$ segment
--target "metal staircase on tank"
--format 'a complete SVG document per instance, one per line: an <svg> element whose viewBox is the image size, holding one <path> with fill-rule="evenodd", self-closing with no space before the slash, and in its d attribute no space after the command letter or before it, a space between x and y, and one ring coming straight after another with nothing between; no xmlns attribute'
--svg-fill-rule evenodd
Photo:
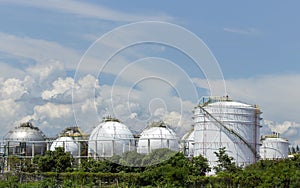
<svg viewBox="0 0 300 188"><path fill-rule="evenodd" d="M222 122L216 118L200 105L198 107L202 110L210 117L215 121L220 128L224 128L228 133L233 135L243 142L252 152L255 156L256 160L257 159L259 158L258 153L255 148L252 147L251 144L250 144L240 135L235 131L234 130L229 128Z"/></svg>

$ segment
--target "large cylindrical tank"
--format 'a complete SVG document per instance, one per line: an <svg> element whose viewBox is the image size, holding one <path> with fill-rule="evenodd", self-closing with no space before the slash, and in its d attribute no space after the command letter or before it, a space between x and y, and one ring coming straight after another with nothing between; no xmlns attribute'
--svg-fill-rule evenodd
<svg viewBox="0 0 300 188"><path fill-rule="evenodd" d="M149 154L152 150L164 148L167 148L174 151L178 151L179 149L178 139L177 139L176 135L173 130L172 130L168 127L162 122L152 122L140 135L140 137L138 143L137 152L140 153Z"/></svg>
<svg viewBox="0 0 300 188"><path fill-rule="evenodd" d="M30 122L26 122L28 123L23 123L19 126L14 128L15 129L10 130L4 138L5 144L5 152L9 155L21 155L30 156L40 154L44 154L46 150L46 146L45 142L46 138L44 134L38 128L33 126Z"/></svg>
<svg viewBox="0 0 300 188"><path fill-rule="evenodd" d="M53 151L58 147L63 147L65 152L69 152L74 156L78 156L79 152L79 143L78 143L73 139L75 138L63 136L56 139L51 145L50 150Z"/></svg>
<svg viewBox="0 0 300 188"><path fill-rule="evenodd" d="M207 158L211 166L216 166L217 162L217 158L214 152L218 152L220 148L225 147L228 155L233 157L237 165L244 166L256 162L259 157L260 117L261 112L257 106L233 101L227 97L207 97L202 99L201 103L194 109L195 137L194 155L197 156L201 155Z"/></svg>
<svg viewBox="0 0 300 188"><path fill-rule="evenodd" d="M271 135L266 135L262 136L261 141L260 151L260 155L261 159L266 160L266 159L269 160L287 158L288 156L288 151L289 143L287 139L281 138L280 139L279 134L275 134Z"/></svg>
<svg viewBox="0 0 300 188"><path fill-rule="evenodd" d="M133 135L126 125L122 124L118 119L112 118L108 117L110 118L105 118L102 123L99 124L91 133L88 143L88 151L90 156L99 157L111 157L115 155L120 155L125 152L128 151L134 150L134 139Z"/></svg>
<svg viewBox="0 0 300 188"><path fill-rule="evenodd" d="M189 131L183 136L181 140L182 150L185 156L188 157L193 157L194 155L194 145L195 141L194 132L195 134L194 127L193 129Z"/></svg>

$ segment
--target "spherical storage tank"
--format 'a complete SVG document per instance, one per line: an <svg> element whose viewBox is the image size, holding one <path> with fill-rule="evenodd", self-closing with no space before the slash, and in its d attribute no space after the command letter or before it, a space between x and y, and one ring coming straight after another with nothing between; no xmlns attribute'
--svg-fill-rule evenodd
<svg viewBox="0 0 300 188"><path fill-rule="evenodd" d="M266 159L270 160L277 159L287 158L288 156L288 151L289 143L287 139L281 138L280 138L278 133L275 133L271 135L266 135L262 136L261 141L262 145L260 147L260 155L261 159L265 160Z"/></svg>
<svg viewBox="0 0 300 188"><path fill-rule="evenodd" d="M185 156L190 157L194 156L194 144L195 140L194 133L194 128L192 129L183 136L181 140L182 140L182 149Z"/></svg>
<svg viewBox="0 0 300 188"><path fill-rule="evenodd" d="M108 117L103 120L91 133L88 143L88 151L90 156L99 157L111 157L115 155L120 155L125 152L128 151L134 150L134 138L131 132L126 125L122 124L118 119Z"/></svg>
<svg viewBox="0 0 300 188"><path fill-rule="evenodd" d="M50 150L53 151L58 147L63 147L66 152L70 152L74 157L77 157L86 156L87 152L87 135L83 133L79 127L75 126L76 127L68 127L63 130L59 135L57 139L53 141L53 142L51 145Z"/></svg>
<svg viewBox="0 0 300 188"><path fill-rule="evenodd" d="M210 166L216 166L217 162L217 158L214 152L218 152L220 148L225 147L228 155L233 157L236 164L242 166L256 162L259 157L260 117L261 113L257 106L233 101L227 97L203 97L200 104L194 109L195 137L194 155L197 156L202 155L208 159Z"/></svg>
<svg viewBox="0 0 300 188"><path fill-rule="evenodd" d="M162 122L154 122L148 126L140 135L140 137L138 143L137 151L138 153L142 153L149 154L152 150L157 149L163 148L167 148L174 151L178 151L179 149L178 140L174 131L169 128Z"/></svg>
<svg viewBox="0 0 300 188"><path fill-rule="evenodd" d="M65 137L60 137L55 140L51 145L50 150L53 151L58 147L60 147L64 148L65 153L66 152L70 152L72 156L78 156L79 146L79 145L72 137L68 137L64 136Z"/></svg>
<svg viewBox="0 0 300 188"><path fill-rule="evenodd" d="M44 134L38 128L33 126L30 122L26 122L28 123L23 123L19 126L14 128L15 129L10 130L4 138L4 140L6 144L6 148L8 148L8 154L11 155L26 155L26 156L30 155L43 154L46 150L46 146L45 142L46 138Z"/></svg>

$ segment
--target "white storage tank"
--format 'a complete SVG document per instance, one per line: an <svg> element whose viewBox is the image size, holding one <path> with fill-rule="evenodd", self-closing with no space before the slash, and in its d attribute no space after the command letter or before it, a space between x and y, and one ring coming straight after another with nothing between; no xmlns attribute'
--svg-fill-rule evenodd
<svg viewBox="0 0 300 188"><path fill-rule="evenodd" d="M289 143L287 139L281 138L280 137L279 133L274 133L271 135L265 135L261 137L261 141L260 154L261 159L266 160L272 160L277 159L288 158L288 151Z"/></svg>
<svg viewBox="0 0 300 188"><path fill-rule="evenodd" d="M78 156L79 152L79 143L78 143L71 137L64 136L56 139L51 145L50 150L53 151L58 147L63 147L65 152L69 152L74 156Z"/></svg>
<svg viewBox="0 0 300 188"><path fill-rule="evenodd" d="M134 150L134 139L133 135L126 125L122 124L118 119L107 117L91 132L88 143L88 152L90 156L99 157L111 157L115 155L120 155L125 152Z"/></svg>
<svg viewBox="0 0 300 188"><path fill-rule="evenodd" d="M69 152L75 157L87 156L87 149L88 151L87 143L88 135L84 134L81 129L77 126L73 126L75 127L68 127L66 128L61 132L56 140L54 140L50 148L50 150L54 151L56 147L63 147L65 151Z"/></svg>
<svg viewBox="0 0 300 188"><path fill-rule="evenodd" d="M178 139L177 139L176 135L173 130L170 129L164 122L160 121L161 122L153 122L149 125L143 131L140 135L138 143L137 152L140 153L147 154L151 153L152 150L163 148L167 148L174 151L178 151L179 149Z"/></svg>
<svg viewBox="0 0 300 188"><path fill-rule="evenodd" d="M195 141L194 132L195 134L194 128L192 129L183 136L181 140L182 140L182 150L183 152L186 157L193 157L194 155L194 145Z"/></svg>
<svg viewBox="0 0 300 188"><path fill-rule="evenodd" d="M46 150L46 137L43 133L43 132L39 130L39 128L33 126L31 122L27 122L21 124L8 132L4 138L4 149L6 154L9 155L14 155L33 156L38 154L40 155L44 154Z"/></svg>
<svg viewBox="0 0 300 188"><path fill-rule="evenodd" d="M260 116L261 112L257 106L234 101L227 97L203 97L200 104L194 109L195 138L194 155L197 156L201 155L208 159L210 166L216 166L217 162L217 158L214 152L218 152L220 147L221 148L225 147L228 155L233 157L237 165L242 166L254 163L258 160L259 156L260 120L261 120Z"/></svg>

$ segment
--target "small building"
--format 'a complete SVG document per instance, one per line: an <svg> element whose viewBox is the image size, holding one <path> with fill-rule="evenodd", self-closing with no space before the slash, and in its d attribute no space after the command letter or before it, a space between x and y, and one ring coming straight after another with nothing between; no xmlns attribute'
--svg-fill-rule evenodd
<svg viewBox="0 0 300 188"><path fill-rule="evenodd" d="M194 135L195 131L194 133L194 128L193 128L184 135L181 140L182 143L181 144L182 150L185 156L188 157L193 157L194 155L194 147L195 139Z"/></svg>

